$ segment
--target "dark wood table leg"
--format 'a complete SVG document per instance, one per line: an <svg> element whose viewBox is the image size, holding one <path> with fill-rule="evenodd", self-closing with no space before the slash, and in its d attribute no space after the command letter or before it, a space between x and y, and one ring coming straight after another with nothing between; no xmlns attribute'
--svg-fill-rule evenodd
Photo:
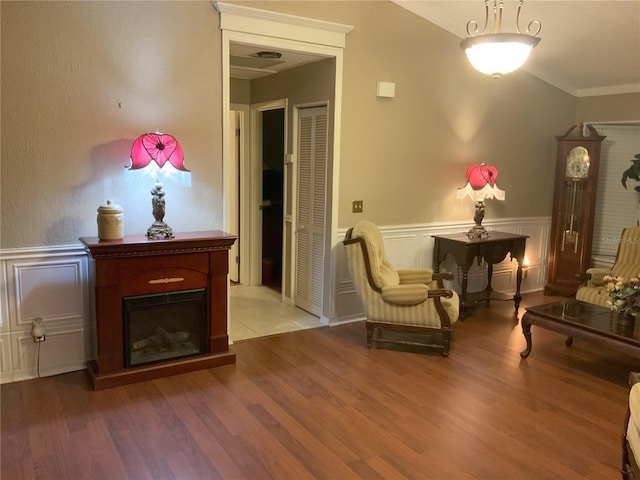
<svg viewBox="0 0 640 480"><path fill-rule="evenodd" d="M491 299L491 293L493 292L492 283L493 267L493 263L487 262L488 277L488 281L487 286L485 289L486 297L486 302L489 303Z"/></svg>
<svg viewBox="0 0 640 480"><path fill-rule="evenodd" d="M522 267L525 258L526 238L517 239L512 241L511 250L511 260L515 258L517 263L516 282L516 291L514 297L515 313L517 315L522 297L520 292L522 280Z"/></svg>
<svg viewBox="0 0 640 480"><path fill-rule="evenodd" d="M434 274L435 273L439 273L440 269L440 263L444 260L440 258L440 240L436 237L434 244L433 265Z"/></svg>
<svg viewBox="0 0 640 480"><path fill-rule="evenodd" d="M522 279L522 269L520 261L518 261L517 271L516 278L516 291L514 296L515 312L517 315L519 307L522 297L520 291Z"/></svg>
<svg viewBox="0 0 640 480"><path fill-rule="evenodd" d="M466 315L466 301L468 282L468 270L464 268L463 273L462 280L461 293L459 297L460 301L460 305L459 312L460 310L459 318L462 322Z"/></svg>
<svg viewBox="0 0 640 480"><path fill-rule="evenodd" d="M528 357L531 352L532 348L531 329L531 325L528 320L525 313L521 321L522 331L526 341L526 349L521 352L520 353L521 358L524 359Z"/></svg>

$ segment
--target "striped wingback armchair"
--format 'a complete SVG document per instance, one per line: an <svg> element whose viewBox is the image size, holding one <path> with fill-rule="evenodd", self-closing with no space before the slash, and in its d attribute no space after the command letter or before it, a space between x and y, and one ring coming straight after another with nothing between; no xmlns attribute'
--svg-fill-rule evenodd
<svg viewBox="0 0 640 480"><path fill-rule="evenodd" d="M582 301L603 306L607 306L608 294L603 279L605 275L618 276L627 279L640 276L640 226L624 228L619 241L616 258L612 269L594 268L587 269L585 283L578 290L576 294L576 299Z"/></svg>
<svg viewBox="0 0 640 480"><path fill-rule="evenodd" d="M447 357L449 350L452 324L457 321L459 313L459 299L456 292L444 289L442 280L454 278L449 273L436 274L429 270L397 270L385 259L383 240L377 226L368 221L361 221L348 230L344 243L349 271L356 290L365 310L367 345L370 349L374 342L409 345L421 345Z"/></svg>
<svg viewBox="0 0 640 480"><path fill-rule="evenodd" d="M640 373L632 371L629 375L629 383L630 387L629 400L623 431L622 445L623 449L622 460L622 478L625 480L636 480L640 479L640 469L638 465L638 460L640 460Z"/></svg>

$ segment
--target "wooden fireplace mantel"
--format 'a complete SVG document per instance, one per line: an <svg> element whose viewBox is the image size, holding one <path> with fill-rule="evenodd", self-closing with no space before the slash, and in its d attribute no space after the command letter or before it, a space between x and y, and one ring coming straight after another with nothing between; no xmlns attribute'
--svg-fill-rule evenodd
<svg viewBox="0 0 640 480"><path fill-rule="evenodd" d="M98 358L88 362L87 367L92 386L95 390L206 368L235 363L235 354L229 350L227 323L228 252L237 237L220 231L204 231L199 232L176 233L173 239L150 240L144 235L125 236L122 240L101 241L96 237L84 237L79 239L89 253L94 272L95 288L95 308L98 343ZM125 368L124 355L122 299L127 296L174 292L184 290L205 288L207 299L207 351L202 354L145 365Z"/></svg>

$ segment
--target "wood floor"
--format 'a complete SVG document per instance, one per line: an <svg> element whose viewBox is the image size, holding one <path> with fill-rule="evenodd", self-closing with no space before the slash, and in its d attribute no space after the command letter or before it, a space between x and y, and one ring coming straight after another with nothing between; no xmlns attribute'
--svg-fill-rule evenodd
<svg viewBox="0 0 640 480"><path fill-rule="evenodd" d="M627 374L640 368L636 360L579 340L567 348L561 335L533 327L533 350L529 359L521 361L519 355L525 344L511 302L494 302L456 324L449 358L383 349L366 350L363 323L313 329L238 342L234 346L238 364L96 392L90 391L84 372L1 385L1 478L6 479L312 479L620 479L621 437L628 393ZM553 300L537 294L525 296L523 306Z"/></svg>

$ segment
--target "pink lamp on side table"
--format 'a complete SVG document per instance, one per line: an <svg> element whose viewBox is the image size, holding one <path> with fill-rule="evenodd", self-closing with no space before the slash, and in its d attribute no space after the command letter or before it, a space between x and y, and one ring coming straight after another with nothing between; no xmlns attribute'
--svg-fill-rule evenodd
<svg viewBox="0 0 640 480"><path fill-rule="evenodd" d="M458 188L456 196L459 199L468 196L476 202L474 219L475 225L471 228L467 234L469 238L489 238L489 232L481 225L485 212L485 207L484 200L494 198L503 201L505 198L505 192L496 185L498 171L495 166L482 164L477 164L469 167L466 172L467 184L462 188Z"/></svg>
<svg viewBox="0 0 640 480"><path fill-rule="evenodd" d="M165 203L163 185L158 179L162 176L168 178L175 176L183 178L182 183L190 182L189 171L184 165L184 159L182 149L176 139L170 135L156 132L143 134L135 140L131 152L131 164L128 168L128 172L138 170L155 180L155 187L151 190L154 221L147 231L147 237L151 239L173 238L173 230L164 222L165 210Z"/></svg>

